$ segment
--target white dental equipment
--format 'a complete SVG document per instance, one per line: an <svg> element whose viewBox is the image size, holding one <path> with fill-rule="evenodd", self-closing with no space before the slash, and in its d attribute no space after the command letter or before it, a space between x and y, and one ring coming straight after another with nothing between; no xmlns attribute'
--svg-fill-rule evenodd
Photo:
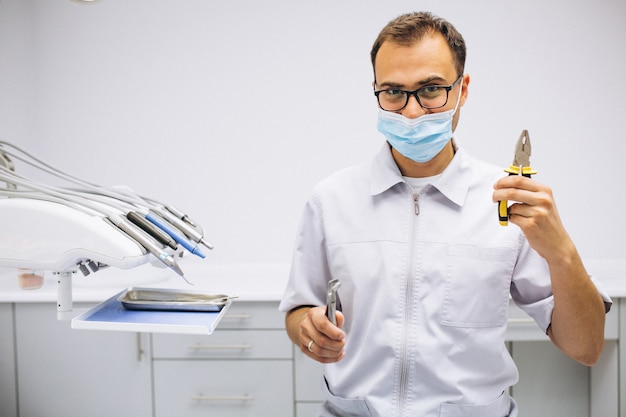
<svg viewBox="0 0 626 417"><path fill-rule="evenodd" d="M75 178L45 163L19 148L7 142L0 141L0 267L46 270L58 275L58 311L71 311L71 275L80 270L85 276L107 266L129 269L149 262L169 267L187 281L175 258L183 255L183 247L195 255L205 257L199 249L200 244L210 249L214 248L204 240L204 230L183 213L172 207L139 195L128 188L104 187ZM33 167L38 171L72 186L55 186L16 174L14 161L20 161Z"/></svg>

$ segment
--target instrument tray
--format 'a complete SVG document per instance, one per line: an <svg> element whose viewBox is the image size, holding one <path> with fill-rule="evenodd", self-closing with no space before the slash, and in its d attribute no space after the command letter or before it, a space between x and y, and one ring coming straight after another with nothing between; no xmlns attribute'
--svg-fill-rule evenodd
<svg viewBox="0 0 626 417"><path fill-rule="evenodd" d="M166 289L134 288L130 288L124 294L119 297L119 300L126 309L133 310L179 311L196 311L219 312L232 297L221 294L209 294L202 292L184 290Z"/></svg>

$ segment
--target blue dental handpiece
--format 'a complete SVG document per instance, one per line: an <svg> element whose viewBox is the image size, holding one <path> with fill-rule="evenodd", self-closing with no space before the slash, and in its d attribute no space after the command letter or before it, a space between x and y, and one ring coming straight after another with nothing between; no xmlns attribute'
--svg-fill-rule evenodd
<svg viewBox="0 0 626 417"><path fill-rule="evenodd" d="M173 239L180 244L191 253L205 259L205 255L201 251L197 245L193 245L188 239L184 237L163 221L159 218L151 213L147 213L145 216L147 220L148 220L166 233Z"/></svg>

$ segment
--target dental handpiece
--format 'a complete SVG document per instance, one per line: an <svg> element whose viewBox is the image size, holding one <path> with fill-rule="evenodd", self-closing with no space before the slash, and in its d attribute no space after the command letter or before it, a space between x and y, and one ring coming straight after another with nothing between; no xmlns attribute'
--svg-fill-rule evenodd
<svg viewBox="0 0 626 417"><path fill-rule="evenodd" d="M129 212L125 215L132 223L139 227L154 238L161 244L169 246L171 249L176 250L178 249L177 242L173 239L166 233L159 228L154 225L150 222L142 215L138 213L134 212Z"/></svg>
<svg viewBox="0 0 626 417"><path fill-rule="evenodd" d="M183 234L194 242L202 244L210 250L214 249L212 245L204 240L204 236L196 230L193 226L186 222L173 215L169 210L165 210L158 213L158 214L162 215L165 220L172 224L183 233Z"/></svg>
<svg viewBox="0 0 626 417"><path fill-rule="evenodd" d="M172 255L162 250L147 237L142 234L138 229L135 229L131 223L122 218L115 218L115 216L109 216L108 219L116 226L136 241L150 253L183 278L189 284L194 285L186 279L183 272Z"/></svg>
<svg viewBox="0 0 626 417"><path fill-rule="evenodd" d="M197 245L193 245L187 238L188 237L182 235L182 232L178 234L178 230L179 229L175 230L166 223L166 221L161 220L158 216L150 212L145 215L145 218L157 226L166 233L173 239L180 244L191 253L205 259L205 255L201 251Z"/></svg>
<svg viewBox="0 0 626 417"><path fill-rule="evenodd" d="M182 212L176 208L170 205L165 205L164 208L169 212L186 223L193 227L197 227L194 221L186 214Z"/></svg>

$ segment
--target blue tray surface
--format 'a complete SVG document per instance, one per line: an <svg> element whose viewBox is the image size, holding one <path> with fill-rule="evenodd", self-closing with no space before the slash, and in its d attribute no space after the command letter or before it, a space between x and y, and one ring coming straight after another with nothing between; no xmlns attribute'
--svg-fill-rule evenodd
<svg viewBox="0 0 626 417"><path fill-rule="evenodd" d="M219 316L219 312L198 312L158 311L152 311L130 310L125 308L116 296L111 299L107 302L99 309L95 311L89 316L84 321L105 322L134 323L159 324L184 325L194 325L210 327Z"/></svg>

